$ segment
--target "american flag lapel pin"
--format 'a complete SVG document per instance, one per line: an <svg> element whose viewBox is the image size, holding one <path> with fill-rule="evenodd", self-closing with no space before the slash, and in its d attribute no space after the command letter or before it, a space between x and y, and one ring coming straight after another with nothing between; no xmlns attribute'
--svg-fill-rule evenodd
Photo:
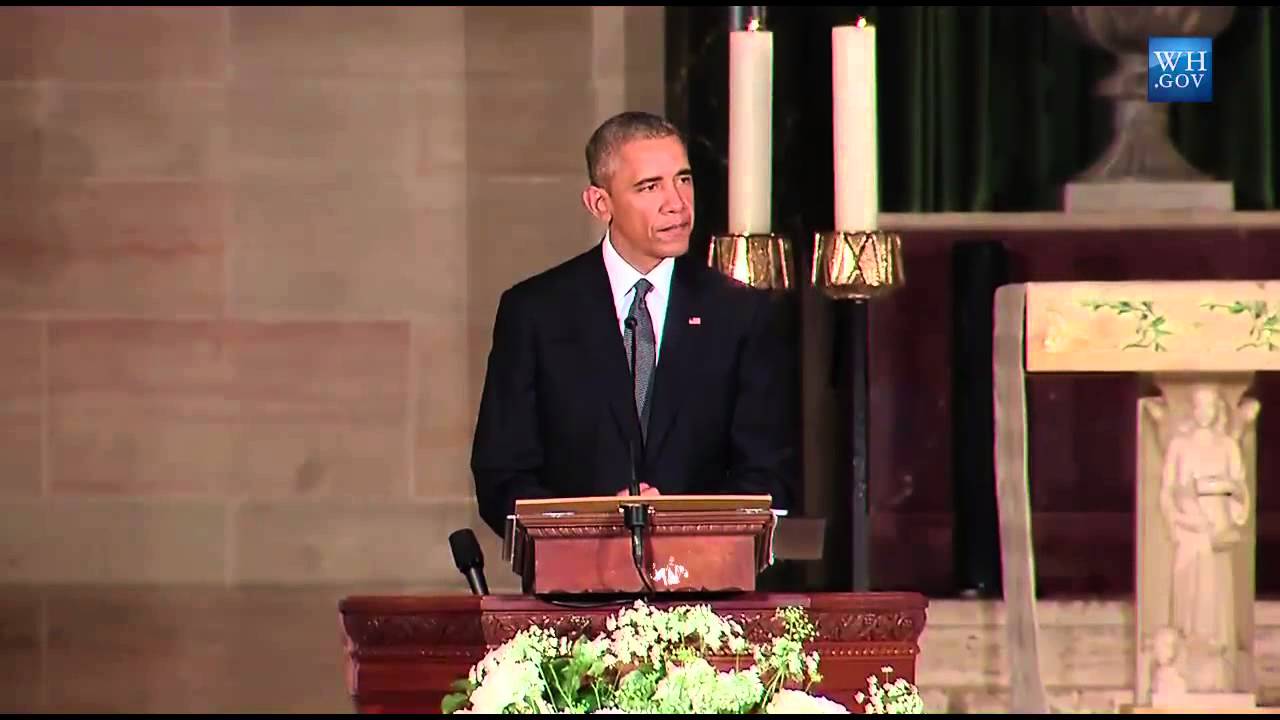
<svg viewBox="0 0 1280 720"><path fill-rule="evenodd" d="M702 319L698 316L693 316L688 319L688 324L692 326L696 326L701 325Z"/></svg>

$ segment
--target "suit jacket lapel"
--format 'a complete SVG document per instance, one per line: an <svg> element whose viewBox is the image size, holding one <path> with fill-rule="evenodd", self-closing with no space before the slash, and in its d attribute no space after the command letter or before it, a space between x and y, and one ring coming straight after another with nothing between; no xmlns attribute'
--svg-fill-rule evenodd
<svg viewBox="0 0 1280 720"><path fill-rule="evenodd" d="M698 328L689 324L690 318L699 315L697 279L691 258L683 258L675 264L660 353L655 376L646 448L646 460L656 458L677 417L682 398L687 398L688 380L696 359L691 343L694 339L691 335Z"/></svg>
<svg viewBox="0 0 1280 720"><path fill-rule="evenodd" d="M587 299L578 304L581 309L582 329L586 343L594 355L593 368L597 390L606 400L621 436L627 442L638 442L640 432L639 421L636 413L632 379L624 343L615 311L609 279L598 245L597 250L587 259L585 284Z"/></svg>

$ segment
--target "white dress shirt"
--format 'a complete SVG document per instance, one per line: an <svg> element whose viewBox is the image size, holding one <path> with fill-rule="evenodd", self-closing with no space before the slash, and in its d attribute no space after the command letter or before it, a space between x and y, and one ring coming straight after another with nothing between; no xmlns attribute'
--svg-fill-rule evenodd
<svg viewBox="0 0 1280 720"><path fill-rule="evenodd" d="M620 333L625 340L625 319L629 314L634 298L634 285L643 276L653 285L646 297L646 302L652 321L655 337L655 364L661 353L662 341L674 265L674 258L665 258L648 275L643 275L618 254L611 241L610 235L607 230L602 245L604 262L608 275Z"/></svg>

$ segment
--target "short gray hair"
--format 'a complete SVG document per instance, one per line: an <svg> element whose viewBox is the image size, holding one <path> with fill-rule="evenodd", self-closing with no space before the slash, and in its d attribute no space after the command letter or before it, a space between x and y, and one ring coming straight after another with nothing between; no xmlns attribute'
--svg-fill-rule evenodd
<svg viewBox="0 0 1280 720"><path fill-rule="evenodd" d="M593 132L586 146L585 153L589 180L592 185L603 188L611 172L611 163L623 145L634 140L676 137L684 144L684 137L675 126L664 118L647 112L627 111L609 118Z"/></svg>

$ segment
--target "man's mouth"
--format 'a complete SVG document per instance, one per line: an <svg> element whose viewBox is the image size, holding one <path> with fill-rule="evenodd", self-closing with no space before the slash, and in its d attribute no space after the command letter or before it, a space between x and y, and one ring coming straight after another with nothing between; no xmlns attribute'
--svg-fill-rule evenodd
<svg viewBox="0 0 1280 720"><path fill-rule="evenodd" d="M691 223L685 222L675 224L658 228L658 232L663 233L687 229Z"/></svg>

